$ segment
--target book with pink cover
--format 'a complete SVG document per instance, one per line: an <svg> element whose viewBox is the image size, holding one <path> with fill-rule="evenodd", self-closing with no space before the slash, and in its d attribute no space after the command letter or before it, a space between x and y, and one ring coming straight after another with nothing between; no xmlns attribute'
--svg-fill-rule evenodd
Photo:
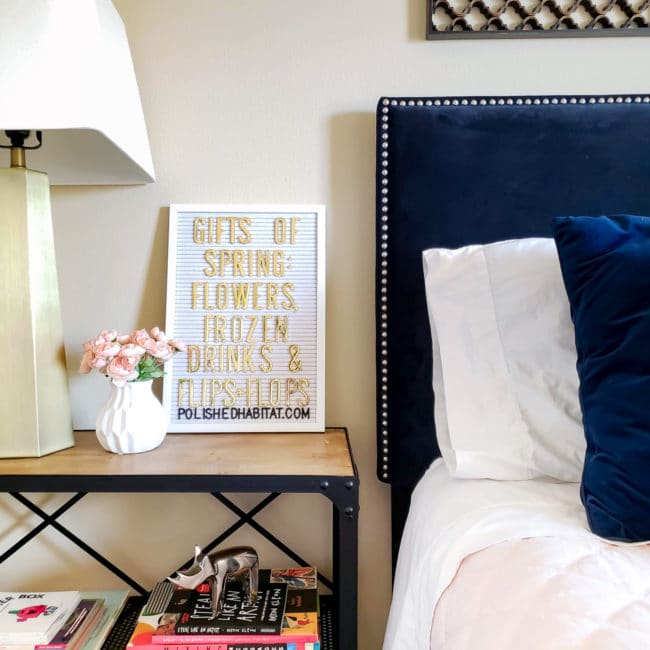
<svg viewBox="0 0 650 650"><path fill-rule="evenodd" d="M295 641L292 637L281 641L273 641L269 642L259 641L240 641L201 643L191 644L193 643L151 643L137 646L141 650L320 650L320 642L316 641L311 642Z"/></svg>

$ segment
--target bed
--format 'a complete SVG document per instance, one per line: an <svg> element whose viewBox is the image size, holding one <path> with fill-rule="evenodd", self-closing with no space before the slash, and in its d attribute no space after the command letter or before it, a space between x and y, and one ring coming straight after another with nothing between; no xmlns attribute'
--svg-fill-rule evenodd
<svg viewBox="0 0 650 650"><path fill-rule="evenodd" d="M643 344L650 332L650 280L650 227L642 215L650 215L650 97L644 94L510 97L384 97L377 105L376 241L377 476L390 485L394 588L383 650L498 648L645 648L650 632L650 550L646 544L650 505L645 467L650 466L644 405L650 401L650 360ZM602 460L607 445L620 445L620 432L631 430L625 445ZM604 338L624 327L626 334L620 346ZM615 506L626 510L623 516L610 515ZM624 306L611 308L613 295Z"/></svg>

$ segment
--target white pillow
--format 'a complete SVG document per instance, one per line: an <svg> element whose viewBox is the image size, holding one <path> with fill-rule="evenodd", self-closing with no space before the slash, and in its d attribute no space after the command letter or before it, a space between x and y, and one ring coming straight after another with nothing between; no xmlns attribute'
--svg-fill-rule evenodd
<svg viewBox="0 0 650 650"><path fill-rule="evenodd" d="M433 387L435 395L435 420L440 451L452 475L461 478L525 479L543 476L566 481L580 481L586 448L579 402L573 325L554 240L550 238L528 238L452 249L431 249L423 252L426 295L433 343Z"/></svg>

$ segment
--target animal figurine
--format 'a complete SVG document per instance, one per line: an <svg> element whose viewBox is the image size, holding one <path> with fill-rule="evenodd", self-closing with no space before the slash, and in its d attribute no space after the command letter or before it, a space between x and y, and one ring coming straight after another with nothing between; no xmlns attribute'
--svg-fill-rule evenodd
<svg viewBox="0 0 650 650"><path fill-rule="evenodd" d="M212 614L211 619L218 617L222 610L224 601L226 581L231 577L239 579L243 583L248 603L252 604L257 596L259 563L258 555L254 548L247 546L231 547L205 555L199 546L195 546L194 562L187 570L178 570L175 575L167 578L173 584L188 589L194 589L207 580L210 585Z"/></svg>

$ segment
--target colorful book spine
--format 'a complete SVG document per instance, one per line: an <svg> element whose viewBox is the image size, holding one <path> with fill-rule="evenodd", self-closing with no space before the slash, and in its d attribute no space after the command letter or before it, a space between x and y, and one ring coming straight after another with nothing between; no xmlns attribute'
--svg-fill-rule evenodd
<svg viewBox="0 0 650 650"><path fill-rule="evenodd" d="M128 590L118 590L111 590L82 591L82 598L100 599L104 601L104 607L99 620L81 646L79 650L100 650L111 629L117 620L127 601L129 594Z"/></svg>
<svg viewBox="0 0 650 650"><path fill-rule="evenodd" d="M320 639L314 633L287 637L283 635L163 635L153 636L150 641L151 647L156 647L160 650L167 646L171 647L177 645L184 648L190 647L194 650L199 650L199 647L212 644L250 644L263 646L267 645L287 643L297 644L297 650L301 650L309 644L317 643ZM135 650L145 647L140 643L132 646Z"/></svg>
<svg viewBox="0 0 650 650"><path fill-rule="evenodd" d="M136 646L141 650L320 650L320 644L318 641L314 642L304 642L296 641L292 639L280 642L264 643L249 641L241 643L235 642L217 642L193 644L188 643L156 644L146 644Z"/></svg>
<svg viewBox="0 0 650 650"><path fill-rule="evenodd" d="M63 625L50 642L42 644L35 644L35 650L74 650L80 646L98 621L104 606L102 599L82 599Z"/></svg>

